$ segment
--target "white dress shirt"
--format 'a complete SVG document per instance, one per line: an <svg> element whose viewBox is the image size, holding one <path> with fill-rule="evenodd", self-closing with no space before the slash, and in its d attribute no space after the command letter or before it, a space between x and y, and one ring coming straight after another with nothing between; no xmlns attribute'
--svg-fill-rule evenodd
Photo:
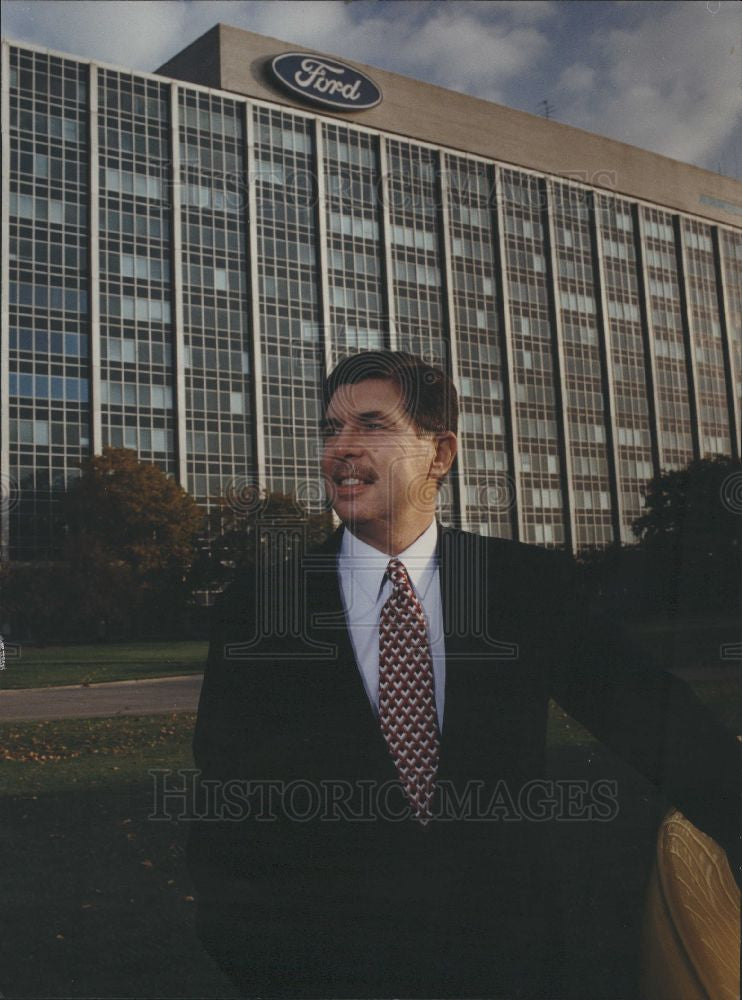
<svg viewBox="0 0 742 1000"><path fill-rule="evenodd" d="M374 710L378 716L379 680L379 626L381 610L393 588L390 580L384 578L390 559L395 557L404 565L425 614L432 654L436 705L439 729L442 733L445 692L445 655L439 569L436 557L438 527L435 518L426 530L406 549L394 557L384 553L360 540L346 528L343 533L338 558L338 570L346 617L358 667L369 699Z"/></svg>

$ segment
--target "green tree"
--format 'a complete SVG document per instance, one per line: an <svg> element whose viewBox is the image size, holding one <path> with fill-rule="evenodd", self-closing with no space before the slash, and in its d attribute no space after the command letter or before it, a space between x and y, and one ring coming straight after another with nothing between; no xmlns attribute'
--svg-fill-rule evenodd
<svg viewBox="0 0 742 1000"><path fill-rule="evenodd" d="M630 619L654 618L659 619L712 614L727 619L739 605L742 550L742 464L728 457L695 461L683 469L663 472L646 484L644 512L631 525L638 544L624 545L616 543L604 549L580 553L579 562L586 593L592 600L600 602L615 616Z"/></svg>
<svg viewBox="0 0 742 1000"><path fill-rule="evenodd" d="M3 562L0 566L0 630L10 627L9 635L43 643L53 637L62 637L69 633L69 608L70 599L69 576L60 563L22 564Z"/></svg>
<svg viewBox="0 0 742 1000"><path fill-rule="evenodd" d="M742 552L742 462L729 458L717 457L695 461L683 469L664 472L649 482L645 494L645 512L633 523L633 530L648 558L648 570L664 580L664 586L675 595L673 603L679 613L690 613L694 609L732 611L739 601L740 559Z"/></svg>
<svg viewBox="0 0 742 1000"><path fill-rule="evenodd" d="M207 517L209 544L200 554L193 574L204 588L221 588L239 572L252 571L262 562L294 558L303 551L322 543L334 529L331 512L311 513L293 496L279 492L257 491L250 489L243 495L228 494L215 499Z"/></svg>
<svg viewBox="0 0 742 1000"><path fill-rule="evenodd" d="M70 588L74 592L82 617L90 621L103 621L121 630L150 631L175 627L182 616L189 596L189 574L196 552L196 541L203 524L203 514L193 498L157 466L139 460L134 450L105 448L102 454L83 461L80 476L65 495L63 506L67 530L65 549Z"/></svg>
<svg viewBox="0 0 742 1000"><path fill-rule="evenodd" d="M739 545L742 509L742 463L731 458L718 457L694 461L684 469L665 471L648 483L645 493L645 512L633 522L633 532L645 546L675 546L691 543L704 548L710 554L718 554Z"/></svg>

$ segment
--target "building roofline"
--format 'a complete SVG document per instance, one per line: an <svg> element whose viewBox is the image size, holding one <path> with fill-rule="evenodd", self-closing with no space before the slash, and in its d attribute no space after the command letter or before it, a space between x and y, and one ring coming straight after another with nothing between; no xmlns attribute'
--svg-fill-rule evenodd
<svg viewBox="0 0 742 1000"><path fill-rule="evenodd" d="M567 123L545 118L540 115L514 108L504 104L475 96L462 91L432 83L404 74L361 62L327 50L319 50L310 46L300 46L296 43L236 27L225 22L219 21L155 71L155 75L166 75L168 79L175 79L161 71L175 58L181 56L212 33L217 31L219 39L223 30L235 31L254 36L287 48L321 56L331 56L370 75L379 74L411 84L419 85L443 95L454 95L484 109L493 108L522 117L527 126L545 127L566 133L576 133L581 136L595 138L623 149L634 155L656 157L690 170L714 177L722 177L733 182L742 184L734 178L654 151ZM390 129L381 129L367 125L370 131L384 131L390 134L399 134ZM360 124L349 118L338 112L338 117L349 124ZM249 96L221 88L224 92L239 96ZM314 116L323 114L322 109L308 112ZM328 117L334 117L332 111L328 108L324 114ZM285 93L286 104L291 101L290 95ZM298 105L296 110L308 110ZM462 153L470 152L462 149Z"/></svg>
<svg viewBox="0 0 742 1000"><path fill-rule="evenodd" d="M118 72L130 74L159 83L169 82L223 98L278 109L290 107L292 112L310 119L320 119L333 124L342 123L367 133L403 138L429 148L440 149L477 161L520 170L540 176L546 176L585 190L595 190L627 200L696 218L707 224L718 224L733 230L742 228L742 184L736 180L690 164L563 123L556 122L525 112L361 63L342 58L347 63L372 74L380 74L455 97L483 109L492 109L527 119L529 126L562 130L602 142L636 157L664 161L674 169L681 169L700 177L740 186L740 202L731 202L710 195L704 203L710 206L710 212L696 211L667 202L660 202L625 189L581 179L572 175L507 158L481 154L459 145L428 140L386 127L366 123L328 109L309 109L283 95L272 98L255 96L165 75L159 70L151 72L74 54L2 35L2 43ZM218 22L174 57L180 56L212 33L216 33L220 44L223 30L240 32L279 45L295 48L295 44L246 31ZM740 222L719 216L720 212L740 214ZM328 54L308 47L305 51L319 55Z"/></svg>
<svg viewBox="0 0 742 1000"><path fill-rule="evenodd" d="M742 225L742 186L736 179L580 128L509 107L308 47L304 52L341 59L371 77L387 96L384 103L363 113L320 109L322 116L359 126L360 122L378 132L461 152L556 177L585 180L587 186L733 226ZM297 49L297 45L220 22L193 42L159 69L184 80L218 86L221 90L306 111L306 103L278 89L267 68L272 56Z"/></svg>

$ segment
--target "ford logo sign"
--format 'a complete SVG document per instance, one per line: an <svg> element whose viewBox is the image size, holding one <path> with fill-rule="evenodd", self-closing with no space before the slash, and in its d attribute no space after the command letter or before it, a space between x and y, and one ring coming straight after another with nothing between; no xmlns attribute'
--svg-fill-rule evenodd
<svg viewBox="0 0 742 1000"><path fill-rule="evenodd" d="M343 63L328 58L302 53L289 52L272 58L271 65L272 73L282 86L309 103L345 111L366 110L379 104L382 98L381 90L372 80L357 70Z"/></svg>

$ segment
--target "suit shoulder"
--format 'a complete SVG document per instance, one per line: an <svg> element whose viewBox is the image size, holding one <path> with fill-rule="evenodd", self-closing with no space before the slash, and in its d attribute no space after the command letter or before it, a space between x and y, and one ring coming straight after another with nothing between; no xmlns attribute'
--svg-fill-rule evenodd
<svg viewBox="0 0 742 1000"><path fill-rule="evenodd" d="M450 536L450 544L461 546L467 548L482 548L502 559L529 565L551 566L556 567L573 562L571 554L564 550L550 549L537 545L506 538L481 535L477 533L455 529L446 528L443 533Z"/></svg>
<svg viewBox="0 0 742 1000"><path fill-rule="evenodd" d="M441 550L441 564L451 566L454 572L463 572L462 567L468 565L471 572L479 573L493 584L493 593L499 592L504 579L512 596L518 594L532 606L539 606L545 609L561 607L575 592L575 567L571 554L513 540L480 535L469 532L459 531L451 533L443 543Z"/></svg>

